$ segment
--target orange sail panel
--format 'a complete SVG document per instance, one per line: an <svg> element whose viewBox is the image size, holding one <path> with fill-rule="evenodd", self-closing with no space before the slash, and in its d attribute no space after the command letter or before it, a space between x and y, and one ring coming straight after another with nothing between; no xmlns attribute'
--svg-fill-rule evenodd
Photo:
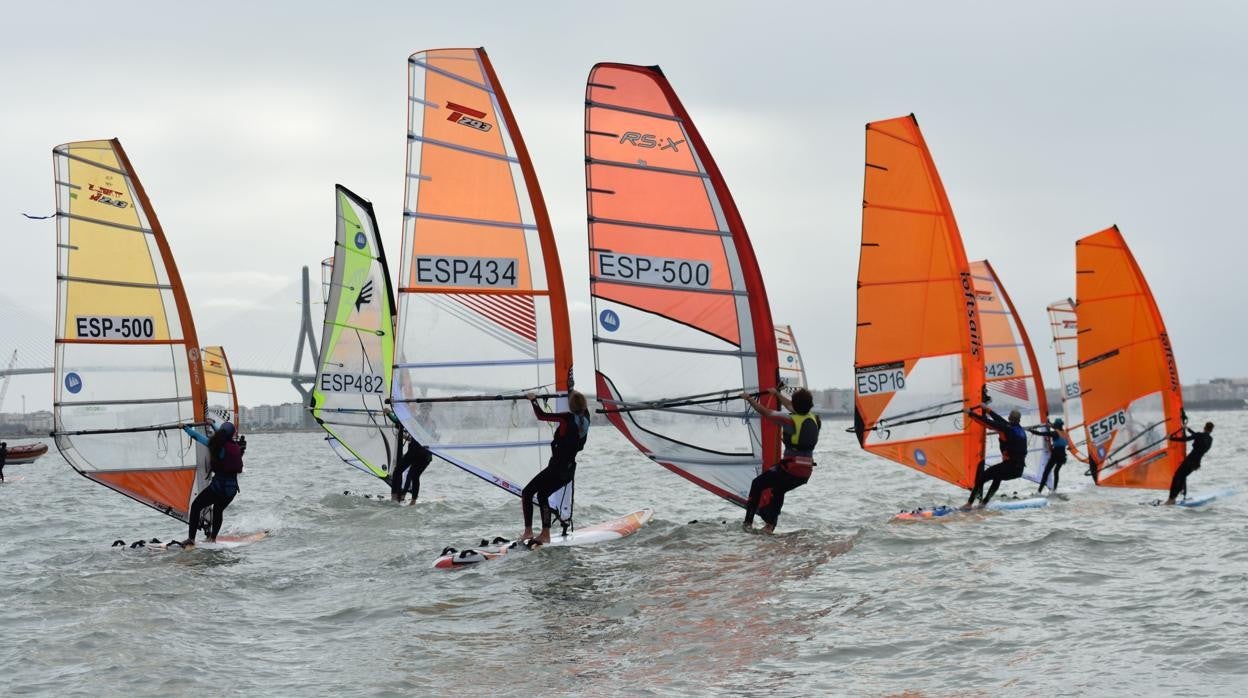
<svg viewBox="0 0 1248 698"><path fill-rule="evenodd" d="M441 458L518 496L525 483L548 464L551 425L537 420L523 396L528 390L551 397L548 409L562 409L572 385L572 356L567 306L557 248L535 171L502 87L484 49L442 49L419 52L409 57L408 156L392 404L405 429ZM550 497L564 522L571 518L571 485Z"/></svg>
<svg viewBox="0 0 1248 698"><path fill-rule="evenodd" d="M1116 225L1076 241L1076 308L1078 331L1078 367L1086 436L1099 464L1099 485L1166 490L1186 451L1184 443L1168 441L1168 436L1183 429L1185 421L1181 388L1172 348L1159 311L1147 283Z"/></svg>
<svg viewBox="0 0 1248 698"><path fill-rule="evenodd" d="M984 348L973 280L954 216L932 159L913 115L867 124L862 237L857 300L858 315L855 360L855 427L862 448L950 483L970 489L984 448L984 427L963 415L963 410L981 403L984 392Z"/></svg>
<svg viewBox="0 0 1248 698"><path fill-rule="evenodd" d="M53 149L58 230L57 305L54 400L54 440L63 457L81 474L174 517L187 521L190 502L205 481L206 450L191 443L179 426L204 422L207 396L199 346L183 287L162 229L118 140L67 143Z"/></svg>
<svg viewBox="0 0 1248 698"><path fill-rule="evenodd" d="M1030 340L1001 281L987 259L970 263L974 282L984 345L986 394L990 398L989 407L1003 416L1016 409L1020 412L1022 424L1026 426L1046 423L1048 419L1048 406L1041 375ZM1041 481L1049 454L1046 439L1030 434L1024 476L1035 483ZM985 463L991 465L1002 462L1003 456L996 432L987 435Z"/></svg>
<svg viewBox="0 0 1248 698"><path fill-rule="evenodd" d="M603 63L592 68L587 84L585 125L586 179L589 216L590 279L598 398L612 423L648 458L733 503L745 504L753 477L779 457L779 429L759 419L738 396L742 391L755 392L778 385L776 340L764 285L743 221L711 154L664 74L656 67Z"/></svg>

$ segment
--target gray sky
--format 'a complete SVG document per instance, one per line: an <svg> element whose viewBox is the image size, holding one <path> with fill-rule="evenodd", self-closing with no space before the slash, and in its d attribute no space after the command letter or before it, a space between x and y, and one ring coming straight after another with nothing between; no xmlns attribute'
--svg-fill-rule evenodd
<svg viewBox="0 0 1248 698"><path fill-rule="evenodd" d="M814 386L851 385L865 122L915 112L940 170L971 258L990 258L1025 319L1050 383L1056 383L1044 306L1073 292L1073 241L1115 222L1121 227L1147 276L1168 324L1184 382L1248 372L1238 351L1247 341L1240 300L1248 296L1242 164L1247 158L1248 4L1235 2L865 3L683 3L669 2L419 3L27 3L6 10L0 133L0 304L18 301L49 345L55 292L54 223L19 217L53 211L50 149L61 141L120 137L169 235L204 342L242 347L258 363L288 364L297 325L297 273L329 254L334 228L332 186L338 181L374 201L390 255L398 256L403 189L406 56L419 49L482 45L489 51L528 144L550 209L572 298L578 378L590 380L582 122L585 77L595 61L661 64L706 139L741 209L763 269L775 319L793 324ZM279 382L252 379L239 386L244 404L290 400L294 393ZM51 402L47 378L15 381L11 394L27 394L30 409ZM7 364L6 343L31 342L30 327L0 327L0 358ZM0 322L20 311L0 308Z"/></svg>

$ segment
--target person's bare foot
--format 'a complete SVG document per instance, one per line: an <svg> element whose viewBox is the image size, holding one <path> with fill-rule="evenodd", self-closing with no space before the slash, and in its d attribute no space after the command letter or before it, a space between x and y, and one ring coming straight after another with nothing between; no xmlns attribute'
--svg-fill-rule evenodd
<svg viewBox="0 0 1248 698"><path fill-rule="evenodd" d="M1175 505L1177 501L1173 498L1167 500L1162 504L1167 505Z"/></svg>
<svg viewBox="0 0 1248 698"><path fill-rule="evenodd" d="M196 543L194 539L187 539L181 542L181 546L184 548L194 548Z"/></svg>
<svg viewBox="0 0 1248 698"><path fill-rule="evenodd" d="M551 538L550 529L542 529L541 533L533 539L537 542L544 544L548 544L551 542Z"/></svg>
<svg viewBox="0 0 1248 698"><path fill-rule="evenodd" d="M524 541L528 540L533 538L533 533L531 528L525 528L522 534L520 535L519 540Z"/></svg>
<svg viewBox="0 0 1248 698"><path fill-rule="evenodd" d="M775 529L775 524L765 524L761 531L762 533L767 534L773 534Z"/></svg>
<svg viewBox="0 0 1248 698"><path fill-rule="evenodd" d="M754 532L754 527L752 523L746 523L742 522L742 530L746 532Z"/></svg>

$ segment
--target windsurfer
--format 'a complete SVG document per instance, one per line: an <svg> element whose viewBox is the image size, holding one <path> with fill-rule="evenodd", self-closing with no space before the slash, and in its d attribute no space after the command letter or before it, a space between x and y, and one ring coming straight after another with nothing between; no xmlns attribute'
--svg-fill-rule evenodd
<svg viewBox="0 0 1248 698"><path fill-rule="evenodd" d="M1067 461L1067 456L1066 452L1069 445L1069 439L1064 429L1064 421L1060 417L1045 425L1028 428L1028 432L1048 439L1050 451L1037 493L1042 492L1051 474L1052 478L1051 492L1056 492L1061 468Z"/></svg>
<svg viewBox="0 0 1248 698"><path fill-rule="evenodd" d="M0 482L4 482L4 469L7 459L7 442L0 442Z"/></svg>
<svg viewBox="0 0 1248 698"><path fill-rule="evenodd" d="M976 407L967 409L966 414L971 418L998 432L1002 441L1002 462L986 468L981 460L978 468L975 483L967 503L962 509L970 509L976 498L980 497L980 507L986 506L998 489L1001 482L1021 477L1024 471L1026 454L1028 449L1026 431L1020 426L1021 414L1018 410L1010 410L1008 421L985 405L980 405L980 413L975 412ZM985 495L983 492L983 485L990 480L992 484Z"/></svg>
<svg viewBox="0 0 1248 698"><path fill-rule="evenodd" d="M538 420L558 423L551 445L551 454L547 467L538 473L523 489L521 494L524 529L520 540L533 540L539 543L549 543L552 514L549 502L551 496L574 480L576 465L575 455L584 448L591 422L586 399L580 392L573 390L568 393L568 411L555 413L545 412L537 403L535 394L531 392L526 395ZM536 496L539 505L542 527L541 532L537 537L533 537L532 526L533 501Z"/></svg>
<svg viewBox="0 0 1248 698"><path fill-rule="evenodd" d="M401 503L407 493L411 492L413 504L419 497L420 478L425 470L432 461L432 453L408 432L392 411L386 409L385 413L396 426L401 436L401 440L406 442L403 452L389 477L392 501Z"/></svg>
<svg viewBox="0 0 1248 698"><path fill-rule="evenodd" d="M194 546L203 511L207 507L212 506L211 521L206 531L208 542L215 542L223 522L223 511L233 501L239 490L237 477L243 468L243 455L246 449L245 437L241 437L234 442L235 426L227 421L221 424L210 438L205 436L189 426L183 426L184 431L193 439L208 448L212 480L198 495L192 503L189 518L189 538L182 543L185 548Z"/></svg>
<svg viewBox="0 0 1248 698"><path fill-rule="evenodd" d="M787 492L808 483L814 467L813 455L821 426L818 415L812 414L813 400L811 393L805 387L795 390L790 399L777 388L768 390L790 414L764 407L754 395L742 393L740 397L763 417L781 426L785 451L780 462L770 467L753 479L747 503L743 529L752 531L755 512L764 520L763 533L773 533ZM763 505L764 492L770 490L770 500Z"/></svg>
<svg viewBox="0 0 1248 698"><path fill-rule="evenodd" d="M1202 432L1197 432L1189 428L1185 428L1186 434L1181 433L1170 437L1170 441L1183 442L1189 441L1193 442L1192 448L1180 465L1173 476L1166 505L1172 505L1176 503L1176 498L1180 492L1186 493L1186 480L1189 475L1200 468L1202 458L1212 447L1212 432L1215 425L1211 422L1207 422Z"/></svg>

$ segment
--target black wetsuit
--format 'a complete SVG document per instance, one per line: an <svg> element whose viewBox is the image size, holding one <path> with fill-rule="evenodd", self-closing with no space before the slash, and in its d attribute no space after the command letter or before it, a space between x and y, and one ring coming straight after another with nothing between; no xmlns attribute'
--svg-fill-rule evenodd
<svg viewBox="0 0 1248 698"><path fill-rule="evenodd" d="M246 447L245 441L241 443L228 441L214 454L210 454L211 481L197 496L192 502L188 524L188 538L194 540L205 508L211 506L211 520L205 532L209 540L215 540L223 523L223 512L232 502L239 492L238 475L242 469L242 457ZM208 439L188 428L185 430L203 444Z"/></svg>
<svg viewBox="0 0 1248 698"><path fill-rule="evenodd" d="M4 468L6 464L7 458L7 445L0 445L0 481L4 481Z"/></svg>
<svg viewBox="0 0 1248 698"><path fill-rule="evenodd" d="M970 413L970 417L1001 434L1004 445L1002 462L986 468L982 461L978 470L975 483L968 501L968 507L978 497L985 506L996 493L1002 481L1016 479L1022 476L1025 466L1025 460L1028 448L1026 431L1020 426L1010 422L986 407L981 415ZM991 485L987 493L983 494L983 485L991 480Z"/></svg>
<svg viewBox="0 0 1248 698"><path fill-rule="evenodd" d="M538 420L558 423L551 445L552 452L547 467L538 473L523 489L521 493L525 529L531 529L533 500L537 498L543 529L550 529L552 521L552 512L549 502L551 496L574 480L576 465L575 456L585 445L590 420L587 414L578 415L571 412L547 413L533 401L532 406Z"/></svg>
<svg viewBox="0 0 1248 698"><path fill-rule="evenodd" d="M1187 435L1170 437L1170 441L1189 441L1193 442L1192 448L1174 474L1169 491L1169 499L1174 500L1180 492L1186 493L1186 480L1189 475L1200 468L1202 458L1212 447L1212 435L1205 432L1196 432L1187 428Z"/></svg>
<svg viewBox="0 0 1248 698"><path fill-rule="evenodd" d="M1050 439L1050 453L1037 492L1041 492L1052 473L1052 479L1051 492L1056 492L1059 480L1061 466L1067 462L1067 449L1068 441L1056 428L1045 425L1027 430L1034 434Z"/></svg>
<svg viewBox="0 0 1248 698"><path fill-rule="evenodd" d="M420 484L420 478L424 471L432 461L432 453L415 439L409 439L407 446L390 476L391 491L394 496L401 499L405 492L411 492L413 502L418 499Z"/></svg>

